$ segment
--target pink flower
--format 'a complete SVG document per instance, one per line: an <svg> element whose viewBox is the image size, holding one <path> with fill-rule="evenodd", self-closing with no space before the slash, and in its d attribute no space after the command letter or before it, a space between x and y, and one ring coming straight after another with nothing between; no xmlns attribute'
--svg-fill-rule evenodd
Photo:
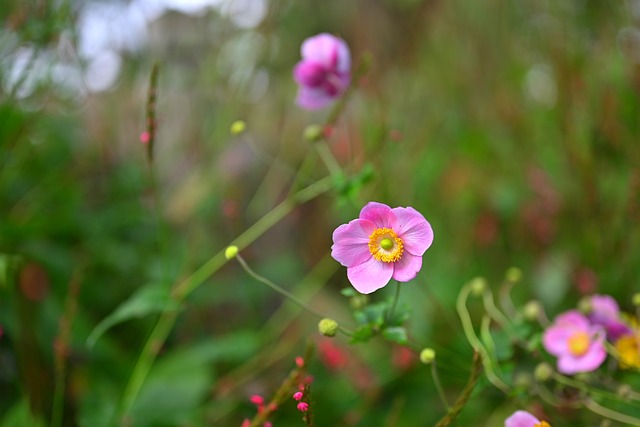
<svg viewBox="0 0 640 427"><path fill-rule="evenodd" d="M587 318L577 311L571 310L557 317L552 326L545 331L543 337L543 345L548 352L558 358L557 365L559 371L565 374L572 374L592 371L598 368L606 358L606 351L604 347L605 332L601 326L591 324Z"/></svg>
<svg viewBox="0 0 640 427"><path fill-rule="evenodd" d="M613 342L622 336L630 334L632 331L621 319L619 307L616 301L611 296L605 295L593 295L591 298L591 311L589 315L590 321L594 324L603 326L606 330L608 339Z"/></svg>
<svg viewBox="0 0 640 427"><path fill-rule="evenodd" d="M305 402L301 402L297 404L297 409L302 412L304 412L308 411L309 407L309 404Z"/></svg>
<svg viewBox="0 0 640 427"><path fill-rule="evenodd" d="M293 74L296 81L299 85L297 104L302 107L310 110L323 108L342 95L349 85L350 81L350 72L351 62L349 48L343 40L327 33L323 33L305 40L301 47L302 60L295 66Z"/></svg>
<svg viewBox="0 0 640 427"><path fill-rule="evenodd" d="M303 397L303 393L300 391L293 393L293 399L297 400L295 401L300 401Z"/></svg>
<svg viewBox="0 0 640 427"><path fill-rule="evenodd" d="M531 414L525 411L519 410L514 413L508 418L505 421L505 427L551 427L550 424L545 421L541 421Z"/></svg>
<svg viewBox="0 0 640 427"><path fill-rule="evenodd" d="M417 211L411 207L403 207L391 208L385 204L370 202L361 210L359 218L338 227L333 234L332 257L347 268L348 279L358 292L368 294L385 286L392 278L400 282L406 282L415 278L422 266L422 255L431 246L433 239L433 231L428 221Z"/></svg>

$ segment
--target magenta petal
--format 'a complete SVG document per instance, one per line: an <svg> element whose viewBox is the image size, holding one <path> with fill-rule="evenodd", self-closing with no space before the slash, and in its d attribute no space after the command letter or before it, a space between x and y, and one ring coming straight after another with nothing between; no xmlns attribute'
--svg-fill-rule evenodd
<svg viewBox="0 0 640 427"><path fill-rule="evenodd" d="M344 266L349 267L358 265L368 260L371 256L368 246L369 240L369 236L375 228L375 225L369 221L365 220L356 219L347 224L343 224L336 229L333 234L334 245L332 247L332 257Z"/></svg>
<svg viewBox="0 0 640 427"><path fill-rule="evenodd" d="M405 252L402 256L400 260L394 263L394 267L393 278L394 279L400 282L407 282L415 278L417 274L420 270L422 266L422 257L413 255Z"/></svg>
<svg viewBox="0 0 640 427"><path fill-rule="evenodd" d="M386 263L378 261L371 257L368 261L356 266L347 268L347 275L349 280L357 291L363 294L369 294L385 286L390 280L393 274L394 270L392 263Z"/></svg>
<svg viewBox="0 0 640 427"><path fill-rule="evenodd" d="M575 330L588 330L591 324L587 318L581 313L575 310L570 310L556 317L554 321L554 325L565 327L569 327Z"/></svg>
<svg viewBox="0 0 640 427"><path fill-rule="evenodd" d="M411 207L404 208L399 207L392 209L398 220L396 231L398 235L403 241L405 250L414 255L422 256L431 245L433 241L433 231L430 225L423 215Z"/></svg>
<svg viewBox="0 0 640 427"><path fill-rule="evenodd" d="M362 219L366 219L374 223L377 227L394 229L397 224L397 219L391 208L384 204L376 202L370 202L362 208L359 217Z"/></svg>
<svg viewBox="0 0 640 427"><path fill-rule="evenodd" d="M311 60L319 63L330 69L334 69L342 73L349 72L350 68L350 53L347 45L343 40L328 33L322 33L309 38L304 41L301 47L301 54L304 59Z"/></svg>
<svg viewBox="0 0 640 427"><path fill-rule="evenodd" d="M296 102L299 106L309 110L314 110L321 109L331 104L335 98L327 94L322 87L314 88L303 85L299 87Z"/></svg>
<svg viewBox="0 0 640 427"><path fill-rule="evenodd" d="M300 84L312 87L318 87L323 84L326 74L325 68L320 64L314 62L302 60L294 67L294 79Z"/></svg>
<svg viewBox="0 0 640 427"><path fill-rule="evenodd" d="M505 427L533 427L541 421L528 412L519 410L517 411L505 420Z"/></svg>
<svg viewBox="0 0 640 427"><path fill-rule="evenodd" d="M585 372L590 372L598 368L603 363L606 358L607 354L602 342L592 342L588 352L579 357L575 357L569 354L563 356L558 359L558 371L565 374L573 374Z"/></svg>

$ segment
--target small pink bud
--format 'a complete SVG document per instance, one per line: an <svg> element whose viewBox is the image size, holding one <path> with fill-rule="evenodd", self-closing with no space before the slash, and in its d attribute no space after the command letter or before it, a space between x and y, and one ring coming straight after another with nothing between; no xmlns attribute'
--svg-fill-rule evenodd
<svg viewBox="0 0 640 427"><path fill-rule="evenodd" d="M304 412L308 411L309 407L308 403L304 402L301 402L297 404L297 409L302 412Z"/></svg>
<svg viewBox="0 0 640 427"><path fill-rule="evenodd" d="M242 422L241 427L250 427L251 423L252 422L248 419L246 419Z"/></svg>
<svg viewBox="0 0 640 427"><path fill-rule="evenodd" d="M301 357L299 356L295 358L295 362L298 367L303 367L304 365L304 359Z"/></svg>
<svg viewBox="0 0 640 427"><path fill-rule="evenodd" d="M269 421L266 422L262 425L265 427L273 427L273 424Z"/></svg>
<svg viewBox="0 0 640 427"><path fill-rule="evenodd" d="M264 399L262 396L258 395L253 395L252 397L251 395L250 401L254 404L258 406L260 406L264 405Z"/></svg>
<svg viewBox="0 0 640 427"><path fill-rule="evenodd" d="M150 135L148 131L144 131L140 134L139 138L141 143L146 144L148 143L150 139Z"/></svg>
<svg viewBox="0 0 640 427"><path fill-rule="evenodd" d="M302 399L303 395L304 394L300 391L293 393L293 397L296 401L300 401Z"/></svg>

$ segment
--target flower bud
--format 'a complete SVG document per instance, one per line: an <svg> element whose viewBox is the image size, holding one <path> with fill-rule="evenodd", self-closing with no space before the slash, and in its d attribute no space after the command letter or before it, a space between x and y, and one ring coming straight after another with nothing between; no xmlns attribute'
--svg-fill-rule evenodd
<svg viewBox="0 0 640 427"><path fill-rule="evenodd" d="M586 314L590 313L592 310L592 306L591 297L587 296L580 299L577 306L579 311Z"/></svg>
<svg viewBox="0 0 640 427"><path fill-rule="evenodd" d="M635 293L632 297L632 302L634 306L639 307L640 307L640 293Z"/></svg>
<svg viewBox="0 0 640 427"><path fill-rule="evenodd" d="M509 282L514 284L520 282L522 278L522 272L519 268L515 267L511 267L506 271L505 275L505 279Z"/></svg>
<svg viewBox="0 0 640 427"><path fill-rule="evenodd" d="M514 378L514 385L517 387L525 389L530 387L532 383L532 379L531 374L523 372L519 372L521 373L516 374Z"/></svg>
<svg viewBox="0 0 640 427"><path fill-rule="evenodd" d="M354 296L349 299L349 303L352 309L356 310L360 310L362 309L367 305L368 301L368 295L359 294Z"/></svg>
<svg viewBox="0 0 640 427"><path fill-rule="evenodd" d="M420 353L419 357L421 362L424 364L430 364L435 360L436 354L435 350L431 348L424 348Z"/></svg>
<svg viewBox="0 0 640 427"><path fill-rule="evenodd" d="M540 303L536 300L531 300L524 305L523 312L524 318L529 321L534 321L539 318L539 316L542 310Z"/></svg>
<svg viewBox="0 0 640 427"><path fill-rule="evenodd" d="M230 260L236 257L239 251L238 247L234 245L231 245L226 248L224 253L226 260Z"/></svg>
<svg viewBox="0 0 640 427"><path fill-rule="evenodd" d="M318 329L321 334L328 337L333 337L336 335L338 328L338 324L335 320L327 318L323 318L318 324Z"/></svg>
<svg viewBox="0 0 640 427"><path fill-rule="evenodd" d="M303 132L304 137L307 141L314 142L321 140L323 136L323 129L320 125L314 124L307 126L304 130L304 134Z"/></svg>
<svg viewBox="0 0 640 427"><path fill-rule="evenodd" d="M246 128L246 122L245 122L241 120L236 120L231 124L230 129L230 133L233 135L239 135L245 132Z"/></svg>
<svg viewBox="0 0 640 427"><path fill-rule="evenodd" d="M537 365L534 371L534 377L537 381L542 382L544 382L551 378L551 377L553 373L553 369L548 363L544 363L544 362Z"/></svg>
<svg viewBox="0 0 640 427"><path fill-rule="evenodd" d="M476 277L469 282L471 289L472 294L475 296L480 296L485 290L487 286L487 283L485 279L481 277Z"/></svg>

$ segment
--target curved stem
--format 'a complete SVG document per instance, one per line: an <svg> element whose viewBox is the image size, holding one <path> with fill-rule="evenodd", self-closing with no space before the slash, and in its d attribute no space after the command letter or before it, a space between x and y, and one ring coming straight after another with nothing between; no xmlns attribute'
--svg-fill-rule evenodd
<svg viewBox="0 0 640 427"><path fill-rule="evenodd" d="M175 323L177 316L177 311L163 311L142 349L123 394L119 413L124 417L129 413L156 358L158 351L166 340ZM329 175L294 194L289 198L278 205L229 244L242 249L249 245L287 215L298 205L306 202L330 190L333 185L333 181ZM226 247L225 247L189 276L175 286L171 296L174 302L181 302L227 262L224 254Z"/></svg>

